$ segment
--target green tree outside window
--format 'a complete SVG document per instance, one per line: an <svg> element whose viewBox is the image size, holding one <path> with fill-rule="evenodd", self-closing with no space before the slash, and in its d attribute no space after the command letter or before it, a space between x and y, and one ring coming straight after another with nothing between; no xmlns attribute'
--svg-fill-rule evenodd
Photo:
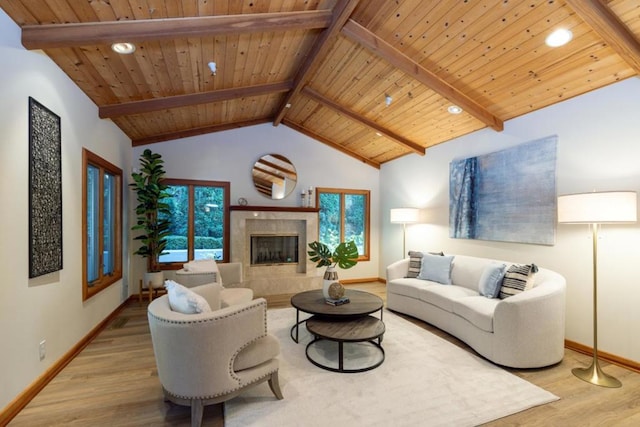
<svg viewBox="0 0 640 427"><path fill-rule="evenodd" d="M335 250L339 243L345 241L354 241L358 250L360 260L369 259L369 202L370 192L366 190L335 189L317 188L317 201L319 209L319 241L327 245L331 251Z"/></svg>

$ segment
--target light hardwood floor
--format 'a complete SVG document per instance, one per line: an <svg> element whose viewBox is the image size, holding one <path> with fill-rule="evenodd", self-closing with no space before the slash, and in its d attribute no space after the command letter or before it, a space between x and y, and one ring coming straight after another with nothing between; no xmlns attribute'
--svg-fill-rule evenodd
<svg viewBox="0 0 640 427"><path fill-rule="evenodd" d="M157 375L146 315L146 305L132 302L55 378L43 390L9 425L16 426L190 426L190 409L164 402ZM547 369L509 370L513 373L559 396L561 400L507 417L488 424L494 426L640 426L640 375L617 366L603 363L602 368L622 381L624 387L617 389L601 388L579 380L570 373L572 367L589 365L590 357L566 349L564 361ZM203 426L223 427L222 405L205 408ZM409 318L416 324L472 352L464 343L423 322ZM378 294L385 300L385 285L380 283L368 283L349 286ZM268 297L269 308L289 307L290 294Z"/></svg>

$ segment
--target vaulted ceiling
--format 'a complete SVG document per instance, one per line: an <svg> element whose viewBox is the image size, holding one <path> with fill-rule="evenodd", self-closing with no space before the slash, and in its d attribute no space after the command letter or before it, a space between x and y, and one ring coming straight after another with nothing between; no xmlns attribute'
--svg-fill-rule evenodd
<svg viewBox="0 0 640 427"><path fill-rule="evenodd" d="M22 29L22 42L26 49L41 49L98 105L100 118L111 119L137 146L262 123L287 126L375 167L404 155L424 155L427 148L486 127L501 132L505 121L640 73L640 2L636 0L404 0L184 0L0 0L0 6ZM545 38L556 28L567 28L574 34L571 43L557 48L545 46ZM136 52L126 55L115 53L110 46L117 42L133 42ZM447 112L453 104L463 109L458 115ZM215 62L215 75L208 63Z"/></svg>

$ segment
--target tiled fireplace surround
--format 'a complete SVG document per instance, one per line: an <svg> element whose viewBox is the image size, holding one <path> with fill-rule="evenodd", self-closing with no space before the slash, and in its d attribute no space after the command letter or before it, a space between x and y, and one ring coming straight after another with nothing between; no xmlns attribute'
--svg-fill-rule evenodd
<svg viewBox="0 0 640 427"><path fill-rule="evenodd" d="M318 218L318 210L311 208L296 208L233 206L231 210L230 223L231 244L230 251L230 261L243 263L243 271L244 285L254 290L254 294L258 296L300 292L304 290L317 289L321 287L323 269L317 269L314 263L309 261L307 253L308 243L317 240ZM298 235L299 257L298 263L277 265L251 265L250 243L252 235Z"/></svg>

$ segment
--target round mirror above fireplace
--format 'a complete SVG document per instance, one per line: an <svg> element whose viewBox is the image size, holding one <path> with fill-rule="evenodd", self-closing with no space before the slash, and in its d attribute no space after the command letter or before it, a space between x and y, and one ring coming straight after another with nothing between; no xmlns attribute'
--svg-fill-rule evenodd
<svg viewBox="0 0 640 427"><path fill-rule="evenodd" d="M271 199L282 199L290 195L297 183L297 174L294 166L286 157L276 154L268 154L263 156L255 162L252 170L253 182L256 189L259 193Z"/></svg>

